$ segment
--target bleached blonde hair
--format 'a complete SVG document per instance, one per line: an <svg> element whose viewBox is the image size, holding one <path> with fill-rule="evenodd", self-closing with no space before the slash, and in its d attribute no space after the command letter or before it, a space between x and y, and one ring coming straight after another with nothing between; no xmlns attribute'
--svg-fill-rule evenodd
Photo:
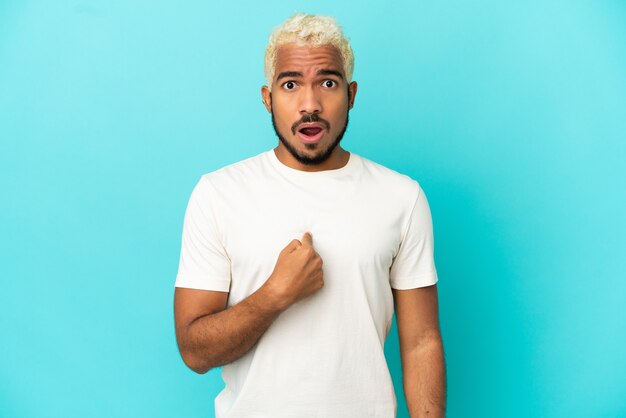
<svg viewBox="0 0 626 418"><path fill-rule="evenodd" d="M299 11L287 19L272 31L269 37L269 41L265 51L264 69L267 86L271 90L275 69L277 51L282 44L293 43L315 47L327 45L332 45L338 50L342 58L345 76L348 83L352 81L354 62L353 52L348 39L343 33L341 28L333 17L328 16L308 15Z"/></svg>

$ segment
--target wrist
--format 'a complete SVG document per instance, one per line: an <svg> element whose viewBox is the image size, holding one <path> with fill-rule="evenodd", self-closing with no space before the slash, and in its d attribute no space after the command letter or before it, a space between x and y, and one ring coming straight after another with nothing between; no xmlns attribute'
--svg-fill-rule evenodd
<svg viewBox="0 0 626 418"><path fill-rule="evenodd" d="M269 280L258 290L260 301L264 308L271 312L281 312L285 310L289 305L286 301L286 299L283 292Z"/></svg>

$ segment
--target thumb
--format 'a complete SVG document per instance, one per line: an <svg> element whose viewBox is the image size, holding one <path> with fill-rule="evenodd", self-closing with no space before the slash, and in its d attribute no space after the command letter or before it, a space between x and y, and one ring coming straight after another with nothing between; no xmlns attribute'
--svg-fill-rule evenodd
<svg viewBox="0 0 626 418"><path fill-rule="evenodd" d="M302 244L306 246L311 246L313 245L312 240L312 236L310 232L305 232L302 237Z"/></svg>

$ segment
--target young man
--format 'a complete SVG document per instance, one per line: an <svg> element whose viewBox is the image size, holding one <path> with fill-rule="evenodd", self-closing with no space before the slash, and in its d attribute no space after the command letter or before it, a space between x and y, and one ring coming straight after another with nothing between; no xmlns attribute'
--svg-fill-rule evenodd
<svg viewBox="0 0 626 418"><path fill-rule="evenodd" d="M265 59L266 86L262 86L262 98L279 140L278 147L204 175L192 192L185 217L180 260L174 300L177 341L184 362L199 374L221 365L226 388L214 400L217 418L344 417L396 417L397 400L384 354L384 343L390 328L395 305L400 338L404 388L411 417L443 417L445 408L445 368L439 324L431 215L426 196L415 180L342 148L339 144L347 128L349 110L353 107L358 85L352 80L353 62L352 48L333 18L296 14L277 27L270 36Z"/></svg>

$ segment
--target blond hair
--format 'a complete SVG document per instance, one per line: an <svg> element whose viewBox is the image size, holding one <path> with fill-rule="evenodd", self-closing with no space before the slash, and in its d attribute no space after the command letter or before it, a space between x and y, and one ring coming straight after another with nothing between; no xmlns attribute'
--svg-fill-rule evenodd
<svg viewBox="0 0 626 418"><path fill-rule="evenodd" d="M345 76L348 83L352 81L354 62L353 52L348 39L343 33L341 28L333 17L325 16L310 15L300 12L291 16L273 30L270 35L268 44L265 51L264 69L267 86L271 90L275 70L277 50L282 44L294 43L316 47L327 45L332 45L338 50L342 58Z"/></svg>

